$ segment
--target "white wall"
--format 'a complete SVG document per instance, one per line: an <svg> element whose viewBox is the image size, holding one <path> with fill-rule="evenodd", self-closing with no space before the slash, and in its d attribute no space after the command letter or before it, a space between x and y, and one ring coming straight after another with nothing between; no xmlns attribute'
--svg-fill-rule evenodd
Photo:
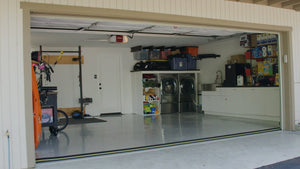
<svg viewBox="0 0 300 169"><path fill-rule="evenodd" d="M106 56L117 55L121 57L120 69L121 77L121 88L122 113L132 113L131 92L131 71L134 64L139 61L134 60L129 48L108 48L82 47L82 54L84 57L84 63L82 67L83 79L83 97L92 97L94 92L94 87L92 83L94 82L93 75L97 73L95 67L97 67L97 56L101 55ZM215 41L199 46L199 54L205 54L209 53L220 54L220 58L203 59L199 61L197 66L201 69L200 80L202 84L209 83L214 83L216 76L216 71L221 70L223 74L223 81L225 77L225 65L227 61L233 55L242 54L248 49L239 46L239 36L227 39ZM51 82L44 81L44 85L49 86L58 86L58 107L60 108L79 107L78 98L80 97L79 92L78 65L62 65L58 64L53 67L54 71L51 77ZM77 50L77 47L69 48L71 47L51 47L43 46L43 50ZM33 47L32 50L38 50L38 47ZM91 113L87 105L87 113ZM47 56L47 53L43 54ZM96 102L91 104L97 104Z"/></svg>
<svg viewBox="0 0 300 169"><path fill-rule="evenodd" d="M0 84L1 88L0 101L1 110L0 119L0 168L7 168L7 146L6 137L4 134L7 129L11 130L12 147L11 164L13 164L13 168L23 168L32 167L33 163L28 163L27 159L32 160L34 155L31 151L33 145L26 142L27 141L26 134L26 130L32 130L32 126L25 125L25 121L26 117L31 117L28 110L25 111L25 99L24 78L30 78L25 76L26 72L24 71L23 62L24 58L23 54L22 15L19 3L20 1L69 5L105 8L122 9L127 10L162 13L207 18L215 18L224 20L245 22L250 23L273 25L289 26L293 27L292 36L292 42L295 79L295 85L296 91L299 91L300 85L300 67L295 65L300 65L300 48L298 47L300 42L300 13L290 10L256 5L245 3L231 2L223 0L138 0L101 0L70 0L66 1L58 0L0 0L0 70ZM296 104L296 121L300 121L300 105ZM299 92L296 93L296 103L299 102ZM30 72L29 68L25 69Z"/></svg>
<svg viewBox="0 0 300 169"><path fill-rule="evenodd" d="M215 83L216 76L216 72L219 70L223 71L222 72L222 77L224 81L225 77L225 65L232 55L244 54L245 51L247 51L247 48L240 47L240 44L239 37L233 37L233 38L215 41L204 45L200 45L198 51L199 54L216 54L221 55L221 57L215 58L209 58L203 59L198 61L197 66L200 70L200 82L203 84L211 83Z"/></svg>
<svg viewBox="0 0 300 169"><path fill-rule="evenodd" d="M131 100L131 77L130 70L132 70L133 62L133 56L129 48L101 48L82 47L82 54L84 57L84 63L82 66L83 88L83 97L90 97L94 96L95 91L94 80L94 74L98 74L97 69L100 65L98 65L97 58L99 56L105 56L109 57L113 55L119 57L120 57L120 63L114 63L120 65L120 72L121 92L120 97L122 109L122 113L127 114L132 113ZM45 81L44 79L44 86L57 86L58 90L58 107L60 108L81 107L77 100L80 96L79 87L79 68L77 64L58 64L53 67L54 71L51 77L51 82ZM74 51L78 50L78 47L51 47L43 46L43 50L70 50ZM87 105L87 113L90 114L89 109L89 105ZM33 47L33 50L37 50L37 47ZM43 53L44 56L48 53ZM93 104L98 104L94 102ZM94 97L94 101L96 100Z"/></svg>

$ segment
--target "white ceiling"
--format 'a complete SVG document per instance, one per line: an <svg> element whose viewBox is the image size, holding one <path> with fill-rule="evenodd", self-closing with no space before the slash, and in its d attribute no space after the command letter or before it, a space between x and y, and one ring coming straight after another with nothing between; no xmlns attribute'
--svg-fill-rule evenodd
<svg viewBox="0 0 300 169"><path fill-rule="evenodd" d="M36 46L40 45L47 46L56 46L71 47L81 45L81 46L100 47L131 47L140 45L145 46L192 46L204 44L211 40L215 39L215 37L226 37L242 33L241 31L237 31L220 29L190 27L163 25L143 24L119 22L113 22L97 20L78 19L70 18L42 16L31 16L31 35L32 45ZM119 34L124 35L131 35L134 33L133 39L129 39L127 44L121 44L111 43L106 40L111 36Z"/></svg>
<svg viewBox="0 0 300 169"><path fill-rule="evenodd" d="M110 43L106 41L101 41L108 39L109 35L99 34L93 34L75 33L71 33L43 32L39 32L31 31L31 41L33 46L37 46L41 45L45 46L54 47L60 46L65 47L71 47L80 45L87 47L130 47L142 45L143 46L193 46L203 44L208 42L208 38L190 37L177 37L179 36L172 37L168 37L146 36L134 36L133 39L128 39L128 43L124 44L116 43Z"/></svg>

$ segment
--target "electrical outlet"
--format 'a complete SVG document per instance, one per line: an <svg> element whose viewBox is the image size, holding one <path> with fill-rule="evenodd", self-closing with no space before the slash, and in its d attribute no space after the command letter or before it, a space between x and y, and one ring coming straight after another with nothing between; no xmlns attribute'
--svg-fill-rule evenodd
<svg viewBox="0 0 300 169"><path fill-rule="evenodd" d="M288 63L288 57L286 53L283 57L283 59L284 63Z"/></svg>

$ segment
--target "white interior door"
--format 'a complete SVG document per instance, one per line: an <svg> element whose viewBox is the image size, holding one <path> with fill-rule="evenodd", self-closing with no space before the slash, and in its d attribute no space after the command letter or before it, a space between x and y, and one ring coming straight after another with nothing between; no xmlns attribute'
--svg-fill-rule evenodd
<svg viewBox="0 0 300 169"><path fill-rule="evenodd" d="M97 49L94 50L92 49L87 50L86 55L87 55L86 60L90 63L86 65L86 71L88 71L89 76L86 80L86 85L84 93L87 97L93 97L93 103L89 104L86 108L87 113L93 116L96 116L101 114L110 113L121 112L121 92L120 69L120 53L105 49L102 48L101 50ZM87 60L90 56L92 59Z"/></svg>
<svg viewBox="0 0 300 169"><path fill-rule="evenodd" d="M98 88L100 92L99 96L100 106L100 111L98 112L102 113L100 114L107 113L121 112L121 97L120 66L120 57L117 53L117 55L100 55L98 58L98 63L99 84L99 88Z"/></svg>

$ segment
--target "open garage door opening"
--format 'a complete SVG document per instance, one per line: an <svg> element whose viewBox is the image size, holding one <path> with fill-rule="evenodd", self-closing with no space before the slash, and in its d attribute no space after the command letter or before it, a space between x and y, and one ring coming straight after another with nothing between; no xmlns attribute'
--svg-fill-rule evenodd
<svg viewBox="0 0 300 169"><path fill-rule="evenodd" d="M36 159L41 161L53 158L100 152L113 152L120 149L126 151L133 148L154 147L161 147L165 144L169 146L176 144L200 141L205 138L217 139L254 133L258 131L271 131L280 129L281 115L281 69L279 34L272 32L263 32L207 27L193 27L178 25L112 21L99 19L89 19L51 16L31 15L31 43L32 51L42 52L41 59L53 69L50 81L38 67L35 74L41 81L43 86L55 86L57 96L56 109L65 111L72 120L80 104L78 60L71 59L75 57L63 52L77 50L80 45L83 60L81 64L82 70L82 90L83 98L90 98L84 107L84 118L88 119L92 117L103 120L94 122L85 123L77 122L71 123L62 131L55 136L46 127L42 127L42 136L36 151ZM53 54L48 51L62 51L61 53Z"/></svg>

